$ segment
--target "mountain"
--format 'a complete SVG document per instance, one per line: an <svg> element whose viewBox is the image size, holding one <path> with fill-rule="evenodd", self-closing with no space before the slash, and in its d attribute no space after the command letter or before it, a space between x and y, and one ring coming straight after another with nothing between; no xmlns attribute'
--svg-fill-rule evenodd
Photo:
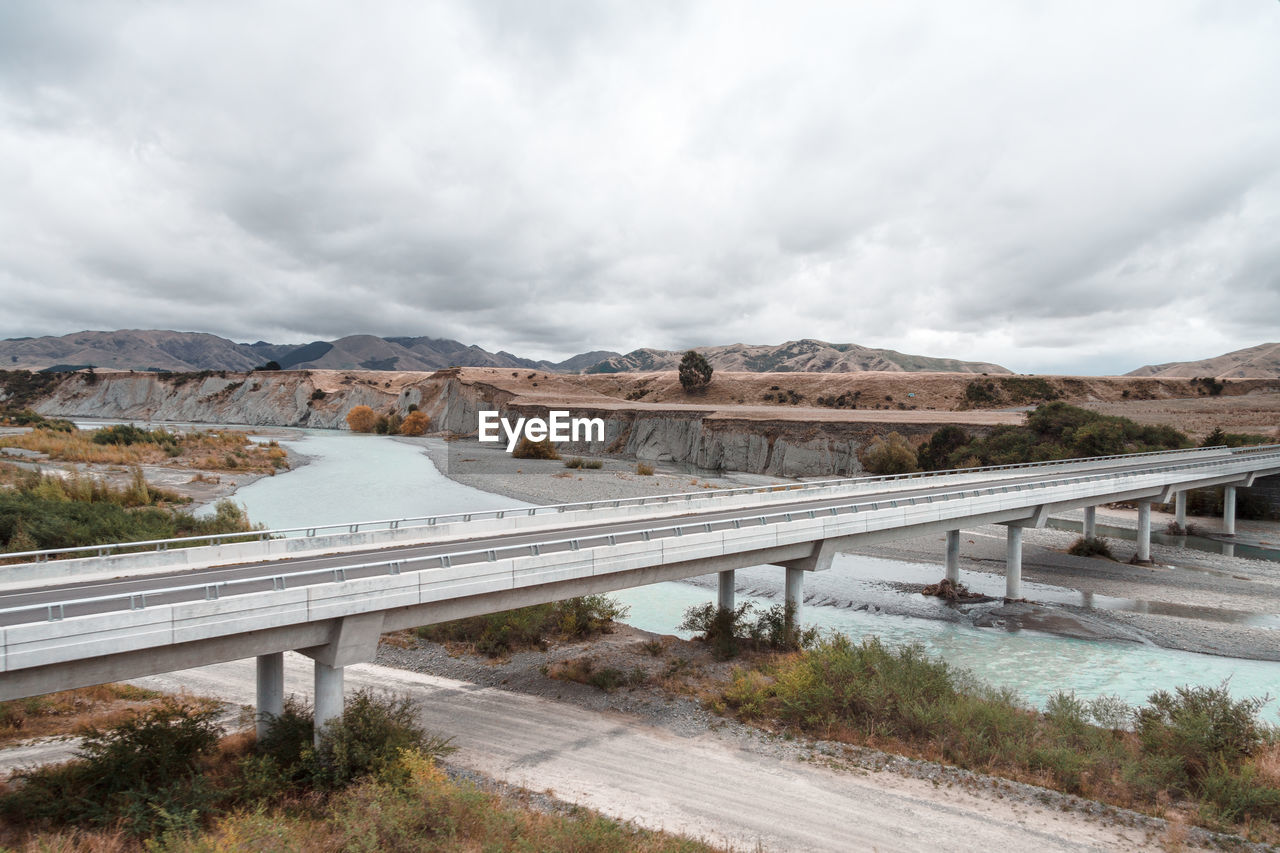
<svg viewBox="0 0 1280 853"><path fill-rule="evenodd" d="M1207 359L1144 366L1127 374L1129 376L1179 378L1206 377L1229 378L1280 378L1280 343L1273 342L1235 351Z"/></svg>
<svg viewBox="0 0 1280 853"><path fill-rule="evenodd" d="M903 354L892 350L867 348L854 344L833 344L808 338L775 346L734 344L725 346L694 348L706 357L714 369L724 371L767 372L814 372L845 373L867 371L908 372L925 372L929 371L1008 374L1009 370L999 365ZM639 349L625 355L608 358L589 368L587 373L609 373L676 370L684 352L649 349Z"/></svg>
<svg viewBox="0 0 1280 853"><path fill-rule="evenodd" d="M38 370L58 365L75 366L92 365L103 369L187 371L201 369L248 370L264 362L252 348L211 334L150 330L122 330L118 331L85 331L58 337L23 338L0 341L0 368Z"/></svg>
<svg viewBox="0 0 1280 853"><path fill-rule="evenodd" d="M211 334L155 330L83 331L59 337L0 339L0 369L64 369L89 366L105 369L184 372L204 370L247 371L273 360L284 369L302 369L430 371L453 366L509 368L568 373L610 373L675 370L684 352L643 349L624 355L610 351L585 352L560 362L526 359L504 351L495 353L453 340L424 337L353 335L330 341L314 341L306 344L238 343ZM721 371L785 372L932 371L1010 373L998 365L907 355L893 351L804 339L775 346L735 345L698 348Z"/></svg>

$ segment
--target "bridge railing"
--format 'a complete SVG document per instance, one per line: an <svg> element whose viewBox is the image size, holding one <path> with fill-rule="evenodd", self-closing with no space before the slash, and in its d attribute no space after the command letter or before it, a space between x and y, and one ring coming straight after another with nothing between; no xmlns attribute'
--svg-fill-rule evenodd
<svg viewBox="0 0 1280 853"><path fill-rule="evenodd" d="M1222 468L1239 457L1233 457L1158 466L1144 470L1081 475L1041 481L988 486L937 493L857 501L807 510L799 509L704 522L688 521L617 533L592 534L527 544L463 550L433 555L359 563L337 568L314 569L199 584L187 584L144 591L69 599L57 602L0 608L0 619L20 614L44 612L47 621L58 621L67 617L67 610L116 603L119 607L95 610L91 613L146 609L149 596L152 604L172 604L201 600L217 600L225 596L268 590L278 591L318 583L340 583L357 578L403 574L407 565L414 571L496 561L521 556L534 556L671 537L774 524L853 513L1060 487L1104 480L1115 481L1172 472ZM1280 468L1280 449L1274 445L1269 453ZM161 597L178 600L156 601Z"/></svg>
<svg viewBox="0 0 1280 853"><path fill-rule="evenodd" d="M1223 445L1209 448L1194 447L1172 450L1043 461L876 476L832 479L671 494L431 515L414 517L272 529L242 532L25 551L2 554L5 560L35 562L74 555L97 556L239 542L263 541L276 538L305 537L418 527L431 527L439 524L580 511L713 500L757 494L801 492L936 478L946 476L991 473L1123 460L1131 460L1229 449ZM1280 448L1280 444L1236 449L1253 451Z"/></svg>

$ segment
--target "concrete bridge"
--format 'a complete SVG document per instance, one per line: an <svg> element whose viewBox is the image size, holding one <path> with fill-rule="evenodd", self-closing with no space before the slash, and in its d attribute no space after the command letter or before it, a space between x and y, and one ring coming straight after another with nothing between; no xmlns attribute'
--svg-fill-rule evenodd
<svg viewBox="0 0 1280 853"><path fill-rule="evenodd" d="M296 650L314 659L315 716L319 725L342 713L344 666L373 659L381 633L540 603L719 572L719 606L734 606L734 570L763 563L784 568L786 599L799 613L804 573L829 568L834 554L851 545L946 532L945 576L957 580L961 527L995 523L1007 526L1006 597L1020 598L1022 529L1042 526L1051 513L1083 507L1086 535L1094 535L1094 507L1121 500L1139 504L1138 559L1149 559L1151 504L1174 502L1179 523L1185 523L1185 490L1220 485L1227 487L1223 534L1234 534L1235 488L1280 471L1280 445L1243 449L1209 448L891 477L865 478L289 530L11 555L27 562L0 568L0 701L231 660L257 657L259 719L282 712L284 650Z"/></svg>

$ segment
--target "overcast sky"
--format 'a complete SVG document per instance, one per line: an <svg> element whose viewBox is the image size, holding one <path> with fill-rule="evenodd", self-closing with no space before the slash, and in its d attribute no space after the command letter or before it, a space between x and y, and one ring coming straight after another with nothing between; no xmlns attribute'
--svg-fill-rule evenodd
<svg viewBox="0 0 1280 853"><path fill-rule="evenodd" d="M1280 338L1280 4L1273 0L1127 0L1123 3L1039 2L537 2L65 2L4 0L0 23L0 338L128 327L205 331L242 341L304 342L359 333L448 337L530 357L563 357L585 350L776 342L805 337L1001 363L1019 372L1124 372L1146 363L1204 357Z"/></svg>

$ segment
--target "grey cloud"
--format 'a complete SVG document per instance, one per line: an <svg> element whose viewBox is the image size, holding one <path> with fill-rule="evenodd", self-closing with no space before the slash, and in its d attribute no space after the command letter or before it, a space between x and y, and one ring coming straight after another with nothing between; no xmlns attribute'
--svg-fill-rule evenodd
<svg viewBox="0 0 1280 853"><path fill-rule="evenodd" d="M361 11L336 3L109 5L7 4L0 12L0 230L19 237L0 259L1 335L61 333L89 326L185 326L243 339L308 339L357 333L447 336L523 354L564 356L580 350L819 337L1044 370L1083 366L1116 371L1180 356L1189 339L1230 350L1273 337L1279 289L1273 235L1280 202L1271 152L1280 148L1279 104L1270 82L1280 73L1275 12L1152 0L1102 12L1056 2L1033 7L925 5L514 3L387 4Z"/></svg>

